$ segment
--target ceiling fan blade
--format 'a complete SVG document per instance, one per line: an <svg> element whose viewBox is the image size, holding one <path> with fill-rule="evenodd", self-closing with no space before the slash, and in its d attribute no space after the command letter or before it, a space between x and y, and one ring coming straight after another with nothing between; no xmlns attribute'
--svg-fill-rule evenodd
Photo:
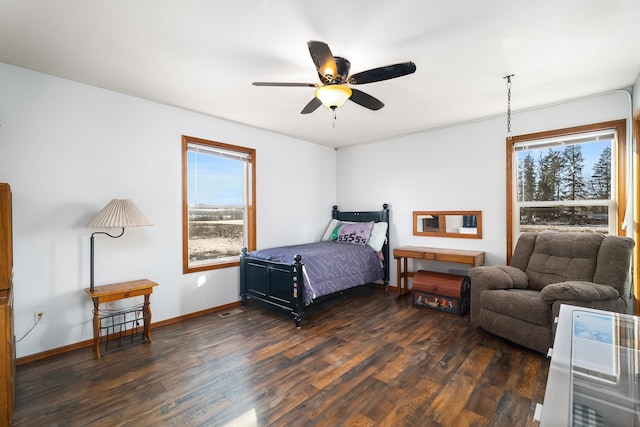
<svg viewBox="0 0 640 427"><path fill-rule="evenodd" d="M252 85L257 86L283 87L316 87L320 86L318 84L310 83L299 83L277 82L253 82Z"/></svg>
<svg viewBox="0 0 640 427"><path fill-rule="evenodd" d="M314 97L304 108L301 112L301 114L307 114L311 113L316 110L316 109L322 105L321 101L318 98Z"/></svg>
<svg viewBox="0 0 640 427"><path fill-rule="evenodd" d="M381 101L374 97L368 94L357 89L352 89L352 94L349 99L354 102L366 108L373 110L378 110L385 106Z"/></svg>
<svg viewBox="0 0 640 427"><path fill-rule="evenodd" d="M321 81L326 84L331 82L331 78L337 74L337 66L333 55L329 47L326 43L319 41L308 41L308 48L312 59L315 65Z"/></svg>
<svg viewBox="0 0 640 427"><path fill-rule="evenodd" d="M353 75L348 79L348 83L353 84L363 84L381 81L396 78L416 72L416 65L412 62L407 62L405 63L400 63L368 70Z"/></svg>

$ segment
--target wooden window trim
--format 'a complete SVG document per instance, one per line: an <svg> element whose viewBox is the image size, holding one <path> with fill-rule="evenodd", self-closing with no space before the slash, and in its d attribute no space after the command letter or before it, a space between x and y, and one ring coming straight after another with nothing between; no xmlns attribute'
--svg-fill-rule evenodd
<svg viewBox="0 0 640 427"><path fill-rule="evenodd" d="M247 183L247 188L245 189L249 195L247 203L247 228L246 245L249 251L256 250L256 151L255 149L218 142L190 136L182 135L182 241L183 263L183 274L237 266L239 265L239 254L237 259L230 261L212 262L205 265L201 265L194 267L189 266L188 234L189 229L188 212L188 198L187 149L188 143L193 143L230 151L235 151L249 155L250 178Z"/></svg>
<svg viewBox="0 0 640 427"><path fill-rule="evenodd" d="M507 220L507 237L506 241L507 265L510 262L516 240L513 235L514 218L513 217L515 200L513 200L514 169L513 164L514 145L519 142L545 138L558 137L603 130L615 130L617 141L617 207L616 228L618 235L627 235L622 228L627 205L627 150L626 119L617 120L586 125L528 134L522 135L515 135L510 139L506 138L506 174L507 210L506 214Z"/></svg>

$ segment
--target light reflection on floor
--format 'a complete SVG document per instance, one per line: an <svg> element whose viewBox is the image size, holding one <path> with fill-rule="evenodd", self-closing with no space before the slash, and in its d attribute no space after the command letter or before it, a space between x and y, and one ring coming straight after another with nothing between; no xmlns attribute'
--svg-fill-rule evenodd
<svg viewBox="0 0 640 427"><path fill-rule="evenodd" d="M257 416L255 408L251 408L251 409L225 425L224 427L257 427L258 425L257 420Z"/></svg>

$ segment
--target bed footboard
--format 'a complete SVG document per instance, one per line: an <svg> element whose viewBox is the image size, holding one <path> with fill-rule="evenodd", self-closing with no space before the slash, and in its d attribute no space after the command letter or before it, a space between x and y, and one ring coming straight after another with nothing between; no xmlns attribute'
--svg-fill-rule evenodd
<svg viewBox="0 0 640 427"><path fill-rule="evenodd" d="M248 297L254 298L289 311L293 314L296 327L300 328L304 310L302 265L300 254L296 256L291 264L268 261L250 257L247 253L247 249L243 248L240 257L240 294L243 306L246 306Z"/></svg>

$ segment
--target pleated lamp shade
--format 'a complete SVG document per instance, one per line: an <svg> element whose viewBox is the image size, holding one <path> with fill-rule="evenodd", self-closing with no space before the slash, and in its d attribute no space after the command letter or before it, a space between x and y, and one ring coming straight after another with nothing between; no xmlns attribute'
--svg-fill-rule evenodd
<svg viewBox="0 0 640 427"><path fill-rule="evenodd" d="M85 227L102 228L149 226L154 225L140 210L130 199L113 199L110 203L101 210Z"/></svg>

